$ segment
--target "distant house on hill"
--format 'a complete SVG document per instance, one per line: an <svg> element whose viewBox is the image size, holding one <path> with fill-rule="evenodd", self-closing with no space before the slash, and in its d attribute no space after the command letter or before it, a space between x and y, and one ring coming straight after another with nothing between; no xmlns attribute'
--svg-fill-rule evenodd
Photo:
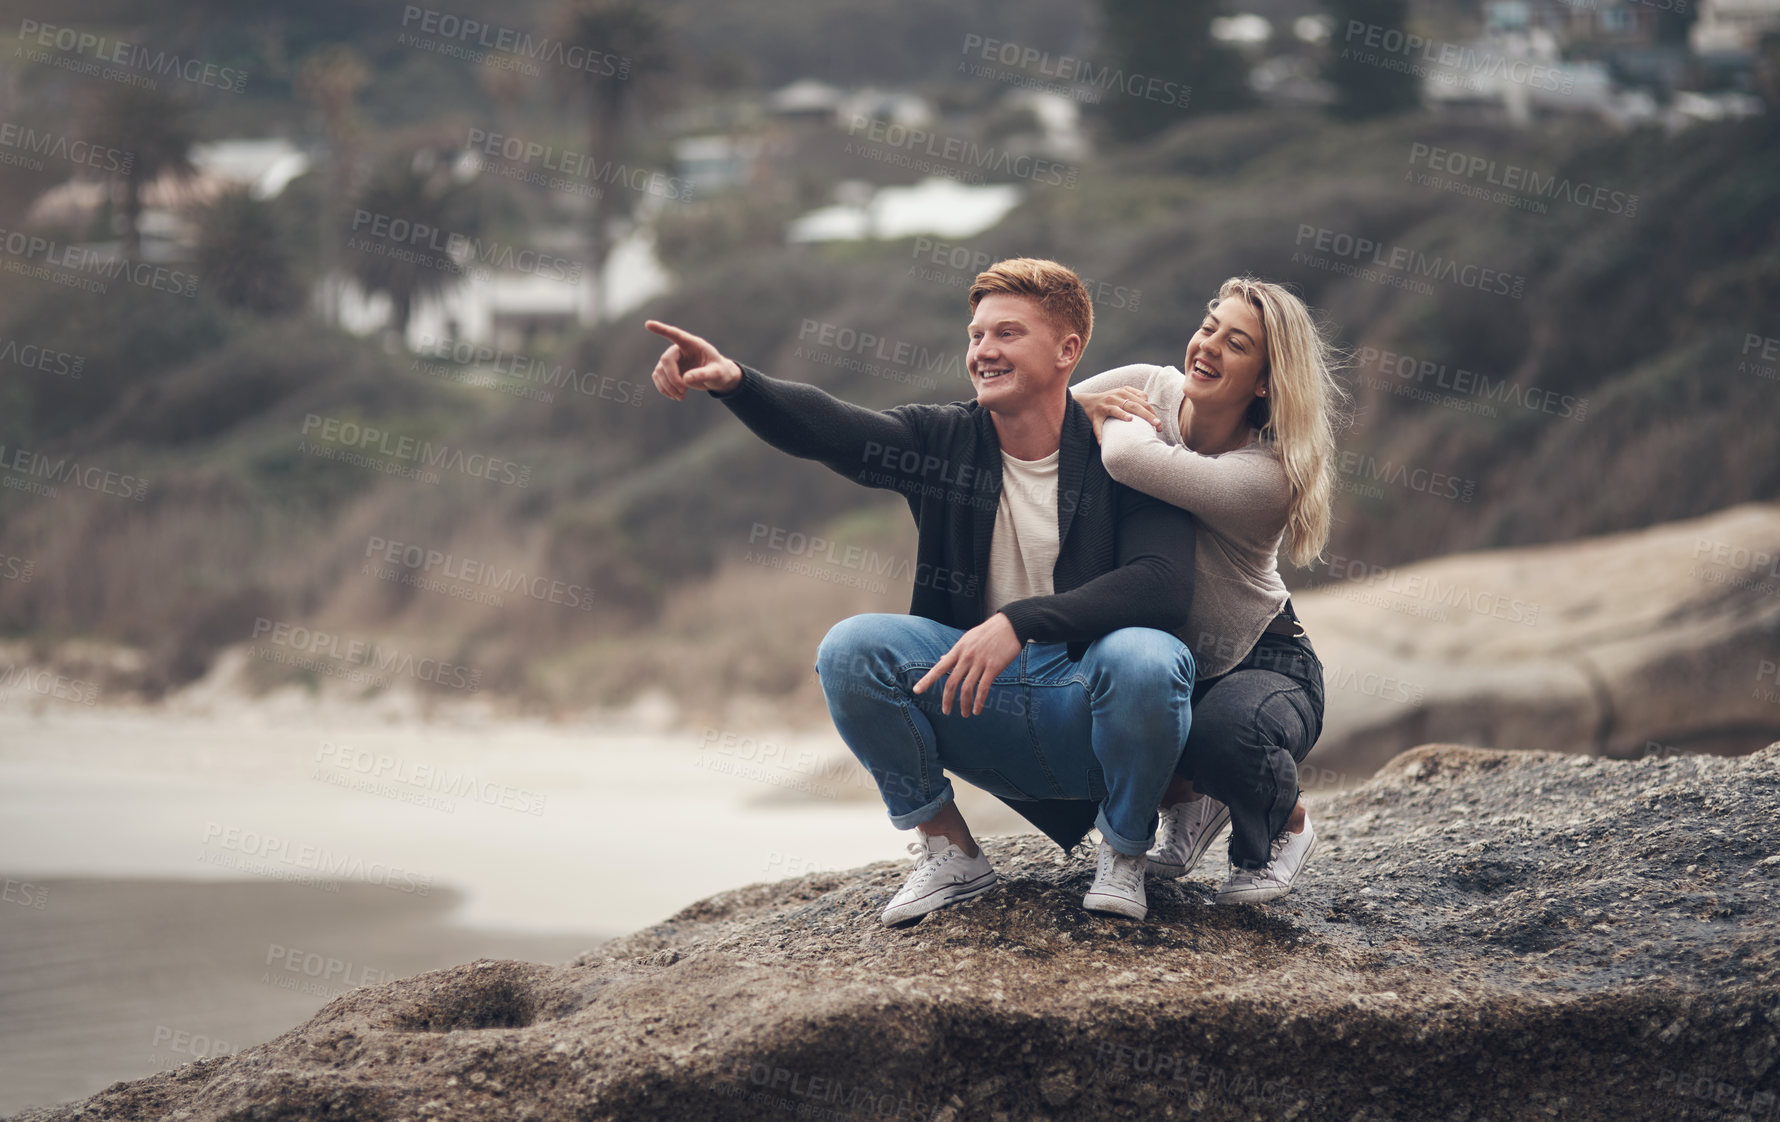
<svg viewBox="0 0 1780 1122"><path fill-rule="evenodd" d="M785 119L829 120L835 117L845 96L839 88L813 79L800 79L770 94L766 99L766 108L773 116Z"/></svg>
<svg viewBox="0 0 1780 1122"><path fill-rule="evenodd" d="M1689 43L1695 52L1702 55L1728 55L1754 57L1765 34L1780 33L1780 0L1702 0L1697 21L1690 30Z"/></svg>
<svg viewBox="0 0 1780 1122"><path fill-rule="evenodd" d="M290 141L280 138L218 140L194 144L188 154L196 174L182 179L168 173L145 185L142 191L144 207L141 224L145 260L186 260L194 247L197 232L182 212L210 202L229 189L244 187L257 199L271 199L311 167L310 157ZM76 177L42 194L27 213L27 224L89 229L109 200L113 182L102 177Z"/></svg>
<svg viewBox="0 0 1780 1122"><path fill-rule="evenodd" d="M1585 47L1594 50L1608 50L1622 46L1647 46L1655 42L1664 11L1682 11L1694 0L1487 0L1482 9L1484 38L1523 33L1539 28L1552 34L1559 48Z"/></svg>
<svg viewBox="0 0 1780 1122"><path fill-rule="evenodd" d="M1523 124L1537 113L1555 114L1570 113L1605 114L1612 109L1613 91L1607 65L1595 60L1566 61L1561 34L1548 17L1550 7L1538 8L1522 0L1496 0L1486 8L1487 35L1456 44L1438 43L1429 48L1422 92L1430 105L1450 109L1484 109Z"/></svg>
<svg viewBox="0 0 1780 1122"><path fill-rule="evenodd" d="M443 343L467 343L515 354L548 349L580 327L597 322L592 307L593 285L586 279L567 280L551 276L478 266L465 269L461 279L436 296L422 298L414 304L402 344L412 350L433 350ZM671 279L656 257L650 235L634 230L615 243L604 268L606 315L620 315L671 288ZM341 276L317 287L317 300L331 304L330 315L343 329L361 336L385 329L389 322L392 307L387 296L366 292L354 279ZM531 246L572 261L580 258L579 243L564 235L541 238Z"/></svg>
<svg viewBox="0 0 1780 1122"><path fill-rule="evenodd" d="M852 190L839 192L844 200L803 215L788 226L786 238L789 243L891 239L928 235L950 238L966 238L993 226L1020 202L1024 192L1019 186L1007 184L967 185L948 178L932 177L908 187L893 186L874 189L865 184L852 184Z"/></svg>
<svg viewBox="0 0 1780 1122"><path fill-rule="evenodd" d="M757 136L708 135L683 138L675 141L673 147L675 174L687 187L692 196L702 196L742 186L754 178L764 147L763 141Z"/></svg>

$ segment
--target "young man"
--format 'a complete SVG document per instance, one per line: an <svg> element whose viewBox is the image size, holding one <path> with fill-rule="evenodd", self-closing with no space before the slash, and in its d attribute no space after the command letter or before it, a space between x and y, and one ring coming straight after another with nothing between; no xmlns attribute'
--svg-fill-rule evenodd
<svg viewBox="0 0 1780 1122"><path fill-rule="evenodd" d="M1069 850L1094 824L1101 832L1096 878L1083 906L1144 919L1143 875L1159 802L1188 733L1195 669L1191 652L1172 632L1183 625L1191 602L1195 528L1191 515L1113 482L1104 470L1090 422L1066 388L1093 329L1091 302L1075 273L1053 261L1013 258L980 273L971 291L967 364L975 401L906 405L879 412L843 402L814 387L772 379L727 358L700 337L652 320L646 326L672 341L652 373L659 392L680 401L689 388L708 390L766 442L863 483L902 492L920 529L914 591L909 615L869 614L840 621L818 648L816 666L837 731L877 782L894 826L919 830L918 865L882 917L896 925L992 888L997 878L953 802L948 770L995 794Z"/></svg>

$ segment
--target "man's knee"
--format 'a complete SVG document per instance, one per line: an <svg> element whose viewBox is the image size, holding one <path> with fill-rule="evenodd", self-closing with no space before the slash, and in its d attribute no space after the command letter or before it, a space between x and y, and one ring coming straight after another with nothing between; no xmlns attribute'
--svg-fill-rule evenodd
<svg viewBox="0 0 1780 1122"><path fill-rule="evenodd" d="M882 629L872 625L873 616L863 615L845 618L832 625L819 644L816 653L816 668L826 687L832 686L831 679L840 679L850 675L865 675L877 661L871 656L883 647Z"/></svg>
<svg viewBox="0 0 1780 1122"><path fill-rule="evenodd" d="M846 689L850 683L884 684L892 680L915 635L915 617L885 613L868 613L843 619L832 626L818 645L815 666L827 694Z"/></svg>
<svg viewBox="0 0 1780 1122"><path fill-rule="evenodd" d="M1166 632L1151 628L1129 627L1116 630L1096 640L1091 647L1101 670L1116 676L1118 683L1137 686L1150 685L1191 691L1196 670L1191 650L1176 637Z"/></svg>

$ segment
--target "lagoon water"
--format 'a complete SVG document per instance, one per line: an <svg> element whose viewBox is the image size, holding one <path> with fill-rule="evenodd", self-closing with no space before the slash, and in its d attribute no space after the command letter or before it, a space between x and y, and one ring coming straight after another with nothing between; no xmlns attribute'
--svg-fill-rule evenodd
<svg viewBox="0 0 1780 1122"><path fill-rule="evenodd" d="M904 856L899 834L831 731L687 730L493 721L431 724L242 707L199 714L7 704L0 719L0 1113L79 1096L181 1062L258 1043L294 1026L343 990L488 956L563 962L608 937L657 922L707 895L748 883Z"/></svg>

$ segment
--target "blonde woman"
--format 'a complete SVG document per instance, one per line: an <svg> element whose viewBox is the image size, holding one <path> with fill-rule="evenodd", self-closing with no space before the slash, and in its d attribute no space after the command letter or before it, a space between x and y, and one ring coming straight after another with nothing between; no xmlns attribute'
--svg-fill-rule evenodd
<svg viewBox="0 0 1780 1122"><path fill-rule="evenodd" d="M1228 821L1231 872L1216 896L1220 903L1258 902L1285 895L1315 849L1315 832L1299 799L1297 767L1320 734L1323 710L1322 666L1294 614L1278 568L1279 553L1306 567L1320 555L1329 533L1333 462L1333 415L1341 392L1331 377L1332 350L1302 301L1278 285L1249 278L1224 281L1187 347L1182 369L1135 364L1102 373L1071 388L1101 440L1103 464L1114 480L1192 512L1199 521L1194 563L1194 596L1187 627L1177 634L1190 645L1201 671L1193 693L1191 731L1159 810L1158 840L1147 856L1152 874L1178 878L1196 864Z"/></svg>

